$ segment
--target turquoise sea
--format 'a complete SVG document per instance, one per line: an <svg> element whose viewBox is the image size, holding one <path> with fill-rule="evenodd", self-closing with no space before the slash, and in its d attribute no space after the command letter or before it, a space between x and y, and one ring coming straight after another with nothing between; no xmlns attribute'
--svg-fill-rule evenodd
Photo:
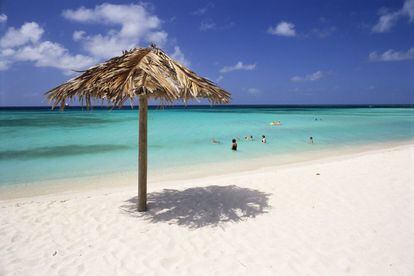
<svg viewBox="0 0 414 276"><path fill-rule="evenodd" d="M323 149L338 149L374 143L410 141L414 139L414 108L340 108L318 107L272 107L268 106L242 107L238 106L214 107L198 107L154 109L149 110L149 170L153 172L165 169L184 168L189 165L238 160L287 154L296 154ZM2 108L0 112L0 185L5 186L20 183L84 176L96 175L135 170L137 166L137 133L138 111L128 109L118 110L96 109L92 111L83 111L77 108L70 108L64 112L54 111L44 108ZM239 150L236 154L230 150L231 138L241 138L238 142ZM266 135L268 143L263 145L260 141L261 135ZM270 122L281 120L282 126L271 126ZM255 141L246 141L243 137L253 135ZM316 143L312 145L307 142L311 135ZM214 144L210 141L214 139L219 140L222 144Z"/></svg>

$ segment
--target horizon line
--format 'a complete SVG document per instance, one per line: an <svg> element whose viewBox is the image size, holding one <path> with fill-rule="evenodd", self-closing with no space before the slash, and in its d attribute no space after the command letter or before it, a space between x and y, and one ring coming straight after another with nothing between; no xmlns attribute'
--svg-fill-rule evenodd
<svg viewBox="0 0 414 276"><path fill-rule="evenodd" d="M192 104L188 105L182 104L158 104L160 105L149 104L148 107L155 108L181 108L204 107L216 108L237 107L410 107L414 108L414 103L408 104L357 104L353 103L345 104L339 104L334 104ZM89 109L95 109L93 108L102 109L131 109L138 108L140 105L124 105L120 107L108 105L91 105ZM0 106L0 109L27 108L34 108L51 109L52 107L48 105L25 105L23 106L12 105L8 106ZM74 108L85 109L89 108L85 106L79 105L70 105L65 107L65 109ZM61 108L56 106L55 109L58 110Z"/></svg>

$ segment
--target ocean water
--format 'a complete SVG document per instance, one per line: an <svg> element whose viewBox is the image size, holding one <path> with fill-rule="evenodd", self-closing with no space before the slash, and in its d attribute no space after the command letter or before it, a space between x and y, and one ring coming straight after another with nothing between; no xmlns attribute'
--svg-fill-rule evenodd
<svg viewBox="0 0 414 276"><path fill-rule="evenodd" d="M149 165L150 173L159 170L186 168L190 165L238 160L289 154L293 155L324 149L338 149L374 143L414 140L414 108L313 108L299 107L293 108L267 107L229 107L212 107L154 109L150 110L148 119ZM74 177L111 174L115 172L137 170L138 109L84 111L77 109L70 109L63 112L40 109L1 109L0 114L0 185L4 186L13 184ZM235 153L230 150L232 138L238 138L239 151ZM281 120L282 126L270 126L271 121ZM261 135L266 135L268 144L260 143ZM244 136L254 136L254 141L245 141ZM308 144L309 136L314 137L315 144ZM222 144L212 144L211 139L219 140Z"/></svg>

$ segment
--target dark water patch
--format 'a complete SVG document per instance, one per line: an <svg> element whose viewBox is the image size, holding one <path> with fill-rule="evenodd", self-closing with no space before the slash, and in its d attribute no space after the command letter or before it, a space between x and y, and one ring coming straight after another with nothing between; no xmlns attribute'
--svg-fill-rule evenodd
<svg viewBox="0 0 414 276"><path fill-rule="evenodd" d="M0 136L7 135L11 135L15 133L18 133L18 130L16 129L12 129L0 128ZM6 137L9 138L10 138L10 136Z"/></svg>
<svg viewBox="0 0 414 276"><path fill-rule="evenodd" d="M83 116L79 116L75 117L71 116L42 116L34 118L18 118L4 119L0 119L0 127L79 127L88 126L99 125L117 122L122 121L122 122L130 120L138 120L135 118L126 118L115 120L117 119L102 118Z"/></svg>
<svg viewBox="0 0 414 276"><path fill-rule="evenodd" d="M125 145L102 144L100 145L75 145L71 145L48 147L41 147L32 149L24 150L12 150L0 151L0 160L9 160L13 159L22 160L40 159L47 158L60 158L64 157L81 155L96 154L125 150L130 149L130 147Z"/></svg>

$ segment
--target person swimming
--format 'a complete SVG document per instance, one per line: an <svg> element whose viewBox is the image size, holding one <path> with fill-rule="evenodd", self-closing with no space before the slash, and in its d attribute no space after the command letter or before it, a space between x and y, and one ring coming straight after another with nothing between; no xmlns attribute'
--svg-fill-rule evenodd
<svg viewBox="0 0 414 276"><path fill-rule="evenodd" d="M221 144L221 142L220 141L213 138L211 141L213 144Z"/></svg>
<svg viewBox="0 0 414 276"><path fill-rule="evenodd" d="M278 126L282 125L281 121L274 121L269 124L273 126Z"/></svg>
<svg viewBox="0 0 414 276"><path fill-rule="evenodd" d="M237 151L237 143L236 139L232 139L232 145L231 149L234 151Z"/></svg>
<svg viewBox="0 0 414 276"><path fill-rule="evenodd" d="M262 141L261 139L262 143L267 143L267 141L265 135L262 135Z"/></svg>
<svg viewBox="0 0 414 276"><path fill-rule="evenodd" d="M313 144L314 142L312 135L309 139L309 143Z"/></svg>

